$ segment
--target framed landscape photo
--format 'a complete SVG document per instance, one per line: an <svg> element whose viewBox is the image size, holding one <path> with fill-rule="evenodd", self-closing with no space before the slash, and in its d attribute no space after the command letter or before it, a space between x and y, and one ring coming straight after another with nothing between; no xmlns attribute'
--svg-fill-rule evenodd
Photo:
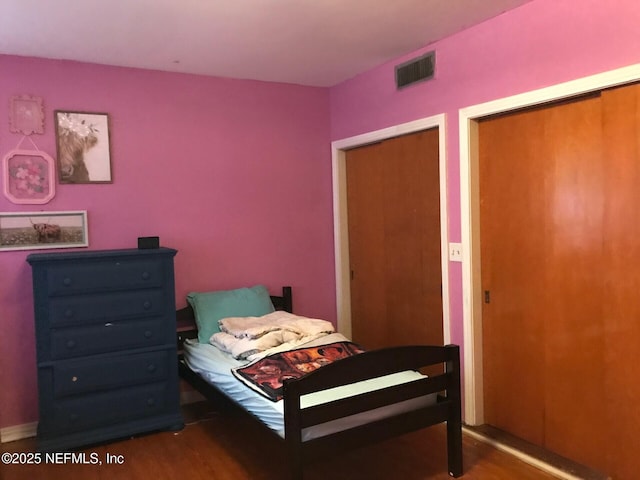
<svg viewBox="0 0 640 480"><path fill-rule="evenodd" d="M50 201L55 195L55 177L54 160L47 154L38 150L11 150L3 159L2 167L4 195L12 202L18 204L44 204Z"/></svg>
<svg viewBox="0 0 640 480"><path fill-rule="evenodd" d="M103 113L74 112L55 110L55 116L58 180L61 184L112 183L109 120L108 114Z"/></svg>
<svg viewBox="0 0 640 480"><path fill-rule="evenodd" d="M46 249L84 247L89 246L88 234L87 211L65 211L63 212L0 212L0 251L15 250Z"/></svg>

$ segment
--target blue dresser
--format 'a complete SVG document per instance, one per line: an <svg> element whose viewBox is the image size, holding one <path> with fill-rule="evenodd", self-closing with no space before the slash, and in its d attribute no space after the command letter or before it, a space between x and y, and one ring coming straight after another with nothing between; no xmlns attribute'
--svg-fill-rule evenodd
<svg viewBox="0 0 640 480"><path fill-rule="evenodd" d="M27 257L33 273L33 283L39 399L38 449L42 451L62 451L155 430L182 428L183 422L179 406L179 383L177 370L174 277L173 259L177 250L165 248L143 250L138 249L32 254Z"/></svg>

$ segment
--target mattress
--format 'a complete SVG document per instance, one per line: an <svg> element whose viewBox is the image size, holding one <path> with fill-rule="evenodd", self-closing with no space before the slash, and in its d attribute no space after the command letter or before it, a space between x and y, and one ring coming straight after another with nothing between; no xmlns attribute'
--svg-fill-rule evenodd
<svg viewBox="0 0 640 480"><path fill-rule="evenodd" d="M247 364L236 359L212 345L198 343L197 339L184 341L184 358L188 367L232 400L261 421L284 439L284 425L283 400L273 402L242 383L233 376L230 369ZM306 441L365 424L377 419L381 419L436 403L436 394L407 400L303 429L302 440ZM412 371L405 371L301 396L301 409L331 401L413 381L424 376L418 372ZM341 334L333 333L298 347L314 346L348 340Z"/></svg>

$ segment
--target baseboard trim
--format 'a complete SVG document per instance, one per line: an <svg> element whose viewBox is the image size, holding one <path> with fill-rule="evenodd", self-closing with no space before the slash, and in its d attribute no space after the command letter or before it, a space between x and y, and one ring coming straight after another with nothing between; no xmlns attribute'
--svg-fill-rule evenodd
<svg viewBox="0 0 640 480"><path fill-rule="evenodd" d="M34 422L30 423L11 426L0 429L0 443L5 443L19 440L36 436L38 422Z"/></svg>
<svg viewBox="0 0 640 480"><path fill-rule="evenodd" d="M476 431L475 429L463 426L463 432L477 440L490 445L499 450L512 455L522 461L560 479L567 480L584 480L590 477L579 475L575 475L565 470L560 469L549 463L514 447L489 436ZM598 477L599 478L609 478L607 477Z"/></svg>

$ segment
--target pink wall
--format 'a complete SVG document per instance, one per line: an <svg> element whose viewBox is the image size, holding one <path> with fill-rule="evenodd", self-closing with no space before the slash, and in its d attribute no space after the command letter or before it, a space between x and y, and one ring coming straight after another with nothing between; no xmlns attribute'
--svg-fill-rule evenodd
<svg viewBox="0 0 640 480"><path fill-rule="evenodd" d="M640 3L636 0L617 0L609 2L593 0L534 0L521 7L360 75L331 89L332 141L446 112L449 236L451 242L461 241L461 232L458 119L458 109L618 68L640 62ZM396 91L394 84L394 66L430 50L436 50L436 74L433 80ZM450 263L451 324L453 343L463 344L461 263Z"/></svg>
<svg viewBox="0 0 640 480"><path fill-rule="evenodd" d="M46 121L44 135L32 136L38 147L56 158L53 117L55 108L110 113L114 184L98 185L58 185L55 199L43 206L14 205L0 193L0 212L88 210L90 249L135 248L137 236L159 235L162 244L180 250L175 260L177 304L183 307L188 290L227 288L263 283L276 293L283 284L292 285L298 312L335 320L335 297L334 286L328 89L97 66L79 63L0 56L0 152L2 156L15 147L22 136L8 132L8 102L12 94L30 94L44 97ZM0 252L0 427L37 421L37 405L31 273L25 259L29 251Z"/></svg>

